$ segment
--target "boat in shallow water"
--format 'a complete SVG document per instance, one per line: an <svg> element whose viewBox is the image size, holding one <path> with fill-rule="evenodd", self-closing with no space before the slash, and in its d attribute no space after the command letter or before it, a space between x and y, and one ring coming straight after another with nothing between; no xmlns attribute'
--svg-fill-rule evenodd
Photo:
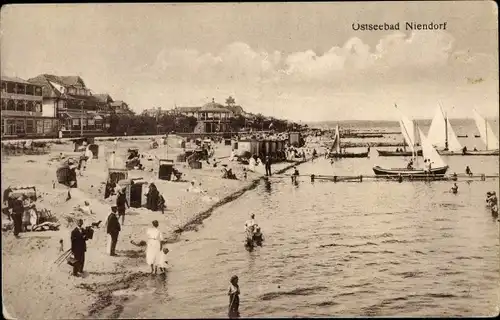
<svg viewBox="0 0 500 320"><path fill-rule="evenodd" d="M438 106L427 135L427 138L434 148L435 147L439 155L444 155L448 156L457 155L463 155L461 143L458 140L457 136L454 131L448 118L441 106Z"/></svg>
<svg viewBox="0 0 500 320"><path fill-rule="evenodd" d="M412 176L416 176L421 175L423 176L427 174L425 169L419 169L397 168L383 168L379 166L374 166L373 170L376 175L393 175ZM429 175L434 176L441 176L445 175L449 167L447 166L441 167L431 168Z"/></svg>
<svg viewBox="0 0 500 320"><path fill-rule="evenodd" d="M468 156L496 156L500 155L499 150L497 149L495 150L487 150L471 151L467 151L463 152L463 155Z"/></svg>
<svg viewBox="0 0 500 320"><path fill-rule="evenodd" d="M377 149L378 155L378 156L382 157L401 156L405 157L409 157L413 156L413 155L412 151L401 151L397 152L395 151L381 150ZM417 150L416 152L417 156L421 156L423 155L422 150Z"/></svg>
<svg viewBox="0 0 500 320"><path fill-rule="evenodd" d="M479 136L485 145L486 150L478 150L468 151L470 150L463 151L463 155L472 156L499 156L499 140L495 135L493 131L491 126L486 119L482 116L474 109L473 112L475 122L477 127L480 134Z"/></svg>
<svg viewBox="0 0 500 320"><path fill-rule="evenodd" d="M428 159L432 165L429 170L425 168L383 168L379 166L372 167L375 175L394 175L411 176L418 175L441 176L445 174L449 167L446 165L429 140L418 127L418 134L412 134L415 132L415 122L411 121L404 115L400 112L400 127L401 125L403 135L407 144L412 149L412 160L416 160L417 156L414 148L417 135L421 139L422 152L424 159Z"/></svg>
<svg viewBox="0 0 500 320"><path fill-rule="evenodd" d="M369 156L369 152L361 152L357 153L353 152L341 152L340 137L339 127L337 124L335 131L335 135L333 144L329 153L328 154L328 158L366 158Z"/></svg>

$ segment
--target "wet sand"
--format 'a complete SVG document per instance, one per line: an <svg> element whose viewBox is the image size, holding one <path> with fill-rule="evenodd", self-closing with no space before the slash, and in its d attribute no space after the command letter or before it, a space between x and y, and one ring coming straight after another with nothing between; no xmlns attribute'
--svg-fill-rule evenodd
<svg viewBox="0 0 500 320"><path fill-rule="evenodd" d="M118 317L120 313L119 300L129 299L129 295L111 294L113 292L139 286L149 269L145 262L145 249L135 246L130 242L145 240L145 232L153 220L158 220L161 230L170 242L178 241L182 231L194 230L215 208L235 199L246 191L255 187L265 172L263 166L259 166L256 172L249 172L247 179L243 179L242 171L244 166L228 160L231 148L217 143L215 157L222 159L217 168L206 166L206 162L201 170L188 169L184 163L176 163L175 167L184 173L183 182L173 182L158 180L158 161L143 160L145 171L129 170L129 178L140 177L149 182L154 181L168 204L164 215L141 208L129 208L117 244L117 258L106 255L106 235L104 226L112 201L103 199L104 185L107 175L107 158L114 146L111 141L98 142L101 148L99 158L90 162L78 181L78 189L71 190L72 200L66 201L67 188L58 184L53 188L59 161L49 161L61 152L71 155L73 146L69 144L53 144L49 155L17 156L2 159L2 186L34 185L42 198L36 201L37 208L47 208L58 218L61 225L60 231L33 232L22 233L20 239L15 239L11 231L2 233L2 269L4 308L6 316L25 319L42 318L50 319L59 318ZM70 247L69 235L77 218L83 218L86 226L102 219L101 228L97 229L92 240L87 241L87 251L83 278L71 277L71 267L64 262L58 266L54 262L61 254L58 241L63 238L65 251ZM124 141L119 142L116 152L120 157L125 157L127 148L138 147L141 153L155 155L159 158L175 159L182 149L169 147L168 154L164 146L150 151L148 140ZM75 213L73 207L83 204L84 200L89 200L94 213L91 217ZM240 180L221 179L221 163L228 163ZM186 191L192 179L201 184L201 188L207 191L207 196ZM273 164L273 172L281 172L295 165L290 163Z"/></svg>

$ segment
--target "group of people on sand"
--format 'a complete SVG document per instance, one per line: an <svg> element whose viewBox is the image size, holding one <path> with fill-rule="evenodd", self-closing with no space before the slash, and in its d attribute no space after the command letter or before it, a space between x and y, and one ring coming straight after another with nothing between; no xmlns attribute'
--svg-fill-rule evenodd
<svg viewBox="0 0 500 320"><path fill-rule="evenodd" d="M3 212L13 224L14 235L17 239L20 233L24 232L33 231L35 226L37 226L39 218L36 209L36 204L31 198L25 195L14 195L10 186L4 192L3 197L3 201L6 206L3 211Z"/></svg>

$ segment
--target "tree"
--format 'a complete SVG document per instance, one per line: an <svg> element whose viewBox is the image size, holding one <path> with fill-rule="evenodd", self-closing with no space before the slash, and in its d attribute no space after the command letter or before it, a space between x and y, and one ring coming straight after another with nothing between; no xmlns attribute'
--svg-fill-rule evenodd
<svg viewBox="0 0 500 320"><path fill-rule="evenodd" d="M230 119L230 124L232 131L239 131L241 128L245 127L246 121L245 117L241 116L243 115L239 115Z"/></svg>
<svg viewBox="0 0 500 320"><path fill-rule="evenodd" d="M235 104L235 99L231 96L229 96L226 100L226 105L230 107L234 106Z"/></svg>

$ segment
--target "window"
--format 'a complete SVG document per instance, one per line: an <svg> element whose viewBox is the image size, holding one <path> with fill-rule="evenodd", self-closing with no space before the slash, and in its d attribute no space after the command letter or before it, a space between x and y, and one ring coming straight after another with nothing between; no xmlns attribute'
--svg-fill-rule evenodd
<svg viewBox="0 0 500 320"><path fill-rule="evenodd" d="M25 121L23 120L16 120L16 133L19 134L25 133Z"/></svg>
<svg viewBox="0 0 500 320"><path fill-rule="evenodd" d="M36 120L36 133L39 134L43 134L43 120Z"/></svg>
<svg viewBox="0 0 500 320"><path fill-rule="evenodd" d="M26 101L26 111L29 112L33 112L35 111L35 107L33 102L32 101L28 101L27 103Z"/></svg>
<svg viewBox="0 0 500 320"><path fill-rule="evenodd" d="M15 120L6 120L6 130L5 134L8 135L14 135L15 133Z"/></svg>
<svg viewBox="0 0 500 320"><path fill-rule="evenodd" d="M7 91L7 84L6 82L2 82L1 85L1 89L2 93L6 93ZM4 132L2 129L2 133Z"/></svg>
<svg viewBox="0 0 500 320"><path fill-rule="evenodd" d="M26 133L30 134L35 133L34 120L32 119L27 119L26 122Z"/></svg>
<svg viewBox="0 0 500 320"><path fill-rule="evenodd" d="M1 123L1 135L3 136L5 133L5 128L4 121L5 123L4 119L0 119Z"/></svg>
<svg viewBox="0 0 500 320"><path fill-rule="evenodd" d="M57 119L53 119L53 131L58 131L59 129L59 120Z"/></svg>
<svg viewBox="0 0 500 320"><path fill-rule="evenodd" d="M39 87L35 87L35 95L38 96L42 96L42 89Z"/></svg>
<svg viewBox="0 0 500 320"><path fill-rule="evenodd" d="M52 120L50 119L46 120L44 120L44 133L48 133L52 131Z"/></svg>
<svg viewBox="0 0 500 320"><path fill-rule="evenodd" d="M42 112L42 104L40 102L36 102L35 105L35 112Z"/></svg>
<svg viewBox="0 0 500 320"><path fill-rule="evenodd" d="M18 100L20 101L17 101L16 107L16 111L26 111L25 101Z"/></svg>
<svg viewBox="0 0 500 320"><path fill-rule="evenodd" d="M7 92L10 93L15 93L15 84L10 82L8 82L7 85Z"/></svg>

